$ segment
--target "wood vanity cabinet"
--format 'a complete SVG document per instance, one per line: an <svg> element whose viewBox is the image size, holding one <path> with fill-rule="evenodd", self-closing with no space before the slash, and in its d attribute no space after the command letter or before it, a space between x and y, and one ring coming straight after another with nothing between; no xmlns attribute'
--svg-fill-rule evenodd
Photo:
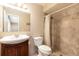
<svg viewBox="0 0 79 59"><path fill-rule="evenodd" d="M4 56L28 56L28 39L27 41L17 44L1 44L1 55Z"/></svg>

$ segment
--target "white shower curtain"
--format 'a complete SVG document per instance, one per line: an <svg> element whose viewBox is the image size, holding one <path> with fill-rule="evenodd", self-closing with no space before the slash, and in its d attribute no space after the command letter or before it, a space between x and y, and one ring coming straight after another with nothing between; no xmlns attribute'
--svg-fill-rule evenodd
<svg viewBox="0 0 79 59"><path fill-rule="evenodd" d="M49 46L51 47L51 43L50 36L50 22L51 18L50 20L50 15L46 15L48 16L45 16L45 20L44 27L44 43Z"/></svg>

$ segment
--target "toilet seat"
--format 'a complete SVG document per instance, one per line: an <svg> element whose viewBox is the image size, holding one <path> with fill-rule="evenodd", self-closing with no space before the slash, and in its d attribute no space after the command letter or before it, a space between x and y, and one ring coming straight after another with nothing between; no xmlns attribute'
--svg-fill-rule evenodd
<svg viewBox="0 0 79 59"><path fill-rule="evenodd" d="M40 53L42 53L46 55L50 55L51 53L51 48L49 46L45 45L42 45L38 47Z"/></svg>

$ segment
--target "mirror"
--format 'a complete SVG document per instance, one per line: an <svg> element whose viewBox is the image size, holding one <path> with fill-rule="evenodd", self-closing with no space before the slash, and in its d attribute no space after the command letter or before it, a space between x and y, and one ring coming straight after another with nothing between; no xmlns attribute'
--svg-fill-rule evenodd
<svg viewBox="0 0 79 59"><path fill-rule="evenodd" d="M24 31L22 32L26 31L30 31L30 14L28 13L23 12L18 10L7 7L3 7L3 32L15 32Z"/></svg>
<svg viewBox="0 0 79 59"><path fill-rule="evenodd" d="M7 14L7 15L4 19L4 32L18 32L19 30L19 16L15 15ZM5 19L6 17L7 19L8 20Z"/></svg>

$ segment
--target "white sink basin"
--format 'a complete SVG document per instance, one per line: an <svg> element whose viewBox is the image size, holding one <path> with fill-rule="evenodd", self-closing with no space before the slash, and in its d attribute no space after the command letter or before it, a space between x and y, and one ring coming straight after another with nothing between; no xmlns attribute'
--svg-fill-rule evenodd
<svg viewBox="0 0 79 59"><path fill-rule="evenodd" d="M30 36L24 35L20 35L17 37L13 35L11 36L6 36L1 39L0 38L0 43L7 44L17 44L25 41L29 39Z"/></svg>

